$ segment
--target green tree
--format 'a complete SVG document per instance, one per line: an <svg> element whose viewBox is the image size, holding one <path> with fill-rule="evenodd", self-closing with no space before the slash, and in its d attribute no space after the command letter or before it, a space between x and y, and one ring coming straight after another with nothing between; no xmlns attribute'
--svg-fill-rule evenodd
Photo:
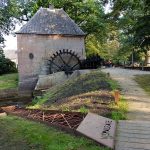
<svg viewBox="0 0 150 150"><path fill-rule="evenodd" d="M4 3L0 3L0 32L0 47L2 48L4 45L4 40L5 42L4 36L9 34L15 29L16 23L18 23L24 21L28 21L31 16L32 8L33 10L33 5L35 1L34 0L25 2L25 0L6 0L6 2Z"/></svg>
<svg viewBox="0 0 150 150"><path fill-rule="evenodd" d="M148 0L121 0L123 1L117 0L109 0L109 4L110 2L112 6L111 9L112 9L111 13L107 14L107 16L110 20L115 22L118 29L122 31L125 34L129 36L133 36L134 40L133 43L135 47L139 47L143 49L144 47L148 47L150 44L150 28L149 30L150 22L150 1Z"/></svg>
<svg viewBox="0 0 150 150"><path fill-rule="evenodd" d="M31 0L27 1L23 0L8 0L7 5L4 5L6 6L0 8L0 30L2 31L0 35L0 43L3 44L4 40L3 35L5 34L9 34L15 27L16 22L18 21L22 22L23 21L28 21L35 12L41 7L49 7L50 4L54 5L55 8L63 8L69 15L83 30L87 35L86 41L87 45L87 51L91 48L90 44L99 43L98 45L102 45L106 40L106 29L107 31L106 24L104 18L104 10L102 4L99 0ZM96 46L97 50L96 49L97 53L99 50L99 46ZM90 42L89 40L92 36L92 40Z"/></svg>
<svg viewBox="0 0 150 150"><path fill-rule="evenodd" d="M1 30L0 36L0 40L1 48L3 43L4 43L4 39L3 35L5 34L9 34L11 30L12 31L15 27L15 22L14 17L16 17L17 10L17 6L15 1L11 0L6 2L8 3L0 7L0 32Z"/></svg>

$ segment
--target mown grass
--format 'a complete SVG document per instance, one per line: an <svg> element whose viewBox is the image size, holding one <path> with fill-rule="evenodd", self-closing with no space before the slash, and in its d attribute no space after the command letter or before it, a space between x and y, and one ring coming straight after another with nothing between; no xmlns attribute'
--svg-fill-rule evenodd
<svg viewBox="0 0 150 150"><path fill-rule="evenodd" d="M66 81L64 84L60 85L58 85L50 89L42 96L38 97L33 101L34 107L35 108L40 108L43 104L45 105L49 105L53 103L61 101L66 98L84 93L100 90L104 90L111 91L117 88L117 86L116 82L110 79L107 74L103 73L102 72L98 70L99 71L94 71L91 73L85 74L78 77L74 79Z"/></svg>
<svg viewBox="0 0 150 150"><path fill-rule="evenodd" d="M77 137L73 136L46 126L42 124L30 121L17 117L12 116L9 116L5 117L0 117L0 148L3 149L7 149L11 150L16 149L22 149L29 150L33 149L40 150L108 150L108 148L105 148L98 146L93 142L85 138Z"/></svg>
<svg viewBox="0 0 150 150"><path fill-rule="evenodd" d="M135 78L135 80L141 87L142 88L150 95L150 75L136 75Z"/></svg>
<svg viewBox="0 0 150 150"><path fill-rule="evenodd" d="M18 74L16 73L11 73L13 74L8 74L0 75L0 90L8 89L17 88L18 84Z"/></svg>

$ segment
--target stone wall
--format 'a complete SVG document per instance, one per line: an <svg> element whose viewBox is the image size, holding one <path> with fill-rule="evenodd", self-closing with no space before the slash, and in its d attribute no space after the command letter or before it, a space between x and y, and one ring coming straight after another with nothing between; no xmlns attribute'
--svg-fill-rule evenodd
<svg viewBox="0 0 150 150"><path fill-rule="evenodd" d="M58 36L32 35L23 35L19 34L18 36L17 34L18 50L18 60L19 76L20 80L25 78L28 76L38 75L40 72L40 68L43 63L43 61L49 58L57 51L64 49L67 49L75 51L83 60L85 57L84 37L62 37ZM34 56L33 60L29 58L29 54L32 53Z"/></svg>
<svg viewBox="0 0 150 150"><path fill-rule="evenodd" d="M73 72L73 74L67 76L64 72L58 72L53 74L47 75L40 75L36 86L35 89L36 91L48 89L58 84L61 84L67 80L75 78L83 74L89 73L93 71L91 70L85 69L87 70L77 70Z"/></svg>
<svg viewBox="0 0 150 150"><path fill-rule="evenodd" d="M36 81L35 77L38 77L41 71L44 66L45 62L45 60L50 58L53 54L60 50L67 49L74 51L80 56L80 59L84 59L85 57L85 53L84 38L83 36L73 37L66 37L54 35L53 36L47 35L46 37L46 35L18 34L17 37L18 61L19 79L20 85L24 86L25 79L26 81L25 85L32 77L33 80L31 81L30 88L31 90L34 86L33 85ZM30 53L34 55L30 56L34 58L29 58Z"/></svg>
<svg viewBox="0 0 150 150"><path fill-rule="evenodd" d="M0 90L0 105L4 105L11 104L18 102L21 103L25 103L30 102L32 97L32 93L29 91L20 91L17 89L8 89L4 90Z"/></svg>

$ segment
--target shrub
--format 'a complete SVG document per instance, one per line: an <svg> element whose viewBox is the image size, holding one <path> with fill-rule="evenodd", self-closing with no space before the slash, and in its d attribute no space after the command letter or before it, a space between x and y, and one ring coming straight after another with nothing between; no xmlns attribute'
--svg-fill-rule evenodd
<svg viewBox="0 0 150 150"><path fill-rule="evenodd" d="M13 73L17 72L16 64L9 59L7 58L5 58L4 54L2 49L0 49L0 75L3 74L9 73Z"/></svg>

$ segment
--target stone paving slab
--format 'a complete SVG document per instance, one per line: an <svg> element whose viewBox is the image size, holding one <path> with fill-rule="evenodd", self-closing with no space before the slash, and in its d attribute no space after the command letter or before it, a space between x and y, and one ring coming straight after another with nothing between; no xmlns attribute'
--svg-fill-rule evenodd
<svg viewBox="0 0 150 150"><path fill-rule="evenodd" d="M119 121L117 126L116 135L116 140L115 149L118 150L150 150L150 122L146 121Z"/></svg>
<svg viewBox="0 0 150 150"><path fill-rule="evenodd" d="M101 144L113 149L114 147L114 143L116 127L116 122L113 120L100 116L96 114L90 113L88 113L88 114L85 118L81 123L77 129L77 131L78 131L88 137L96 141Z"/></svg>

